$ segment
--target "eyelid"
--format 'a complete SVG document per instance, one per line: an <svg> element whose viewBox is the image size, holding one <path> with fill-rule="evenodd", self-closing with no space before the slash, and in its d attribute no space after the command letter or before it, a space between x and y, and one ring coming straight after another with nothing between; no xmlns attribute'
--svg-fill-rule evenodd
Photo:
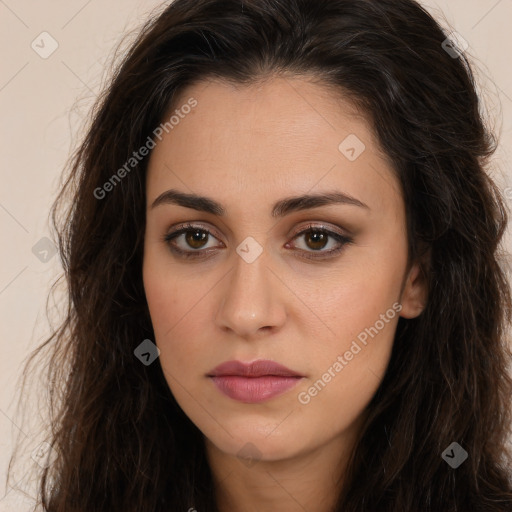
<svg viewBox="0 0 512 512"><path fill-rule="evenodd" d="M336 241L337 247L329 250L310 251L301 249L297 249L301 258L317 262L328 261L339 255L345 250L346 246L352 244L354 240L353 236L349 234L345 234L338 229L340 228L330 228L323 223L315 224L311 222L294 231L294 235L289 235L292 237L292 241L300 237L309 232L314 231L326 233L328 237ZM287 246L290 244L287 241Z"/></svg>
<svg viewBox="0 0 512 512"><path fill-rule="evenodd" d="M294 239L297 235L302 234L310 230L316 230L320 231L333 232L336 234L345 238L350 238L351 236L348 232L344 232L340 230L340 228L328 225L324 222L318 221L318 223L312 221L304 225L299 228L294 229L289 236Z"/></svg>
<svg viewBox="0 0 512 512"><path fill-rule="evenodd" d="M286 236L293 238L300 234L302 234L306 231L313 229L327 231L332 231L341 236L348 238L352 237L351 233L346 230L342 231L339 227L330 226L326 223L322 221L310 221L305 226L303 225L293 230ZM219 240L222 238L216 230L216 229L208 225L200 225L189 222L185 222L173 227L172 231L168 230L166 237L176 234L181 230L190 229L197 229L207 231L215 236Z"/></svg>
<svg viewBox="0 0 512 512"><path fill-rule="evenodd" d="M173 227L172 230L168 230L166 234L164 235L164 239L168 239L169 237L177 235L187 231L195 229L207 232L210 235L212 235L216 238L221 241L221 237L216 229L208 225L203 225L187 222L185 222Z"/></svg>
<svg viewBox="0 0 512 512"><path fill-rule="evenodd" d="M303 258L315 260L327 259L332 255L336 255L342 252L346 245L353 243L353 238L350 234L346 234L336 227L328 227L325 222L318 221L318 225L312 222L295 229L288 236L292 241L301 236L311 231L318 231L327 233L328 236L336 240L338 247L327 251L306 251L302 249L297 249L298 253L303 253ZM163 241L170 246L172 240L191 230L198 230L203 231L217 239L225 246L220 237L215 229L208 226L188 222L179 224L163 236ZM195 250L184 250L177 247L172 247L171 250L185 257L199 259L208 257L216 248L199 249Z"/></svg>

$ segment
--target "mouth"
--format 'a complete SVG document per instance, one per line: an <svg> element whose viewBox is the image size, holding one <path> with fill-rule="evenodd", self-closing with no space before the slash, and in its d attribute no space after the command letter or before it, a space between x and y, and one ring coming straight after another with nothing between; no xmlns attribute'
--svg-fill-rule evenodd
<svg viewBox="0 0 512 512"><path fill-rule="evenodd" d="M250 363L243 363L239 361L228 361L218 366L207 375L214 383L219 391L230 398L245 403L257 403L269 400L293 388L304 376L284 366L269 360L260 360Z"/></svg>

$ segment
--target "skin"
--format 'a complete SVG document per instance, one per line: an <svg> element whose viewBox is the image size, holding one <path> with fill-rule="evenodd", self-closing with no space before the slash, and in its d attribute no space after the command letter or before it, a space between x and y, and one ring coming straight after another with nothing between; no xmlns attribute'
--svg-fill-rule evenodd
<svg viewBox="0 0 512 512"><path fill-rule="evenodd" d="M184 90L174 109L195 97L198 105L158 142L150 157L147 175L147 215L143 269L144 284L163 371L171 391L184 412L204 434L208 459L214 476L219 509L226 512L331 510L349 457L364 419L365 408L378 388L389 361L398 317L412 318L422 313L427 291L418 263L407 266L406 216L398 182L365 117L334 91L305 77L280 76L252 86L235 86L219 80L203 81ZM237 359L246 363L258 359L272 359L305 376L294 388L261 404L241 403L221 394L206 374L221 362ZM397 302L403 307L306 405L297 399L327 372L363 330L374 325ZM339 190L363 202L368 208L347 204L334 204L292 212L279 219L271 216L272 205L285 197ZM185 251L214 250L207 259L184 259L174 254L162 237L186 221L213 232L204 242L191 246L183 234L173 242ZM168 188L209 197L222 204L226 214L220 216L173 204L150 205ZM315 256L341 245L331 237L324 247L307 233L294 237L311 223L354 238L338 255L308 260L302 254ZM349 134L356 134L367 148L352 162L337 148ZM256 260L248 264L235 250L250 235L264 249ZM236 456L242 450L250 460Z"/></svg>

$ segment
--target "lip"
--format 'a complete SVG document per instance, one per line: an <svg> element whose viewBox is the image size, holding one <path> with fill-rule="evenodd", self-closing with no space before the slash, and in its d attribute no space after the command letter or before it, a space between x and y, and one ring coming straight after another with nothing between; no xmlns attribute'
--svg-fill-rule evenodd
<svg viewBox="0 0 512 512"><path fill-rule="evenodd" d="M283 393L295 386L304 376L278 363L268 360L260 360L250 363L245 363L238 361L228 361L218 366L207 375L222 393L235 400L247 403L256 403L265 401Z"/></svg>
<svg viewBox="0 0 512 512"><path fill-rule="evenodd" d="M227 361L214 368L207 376L230 376L253 377L271 376L288 377L304 377L304 376L280 364L270 360L257 360L250 363L245 363L235 360Z"/></svg>

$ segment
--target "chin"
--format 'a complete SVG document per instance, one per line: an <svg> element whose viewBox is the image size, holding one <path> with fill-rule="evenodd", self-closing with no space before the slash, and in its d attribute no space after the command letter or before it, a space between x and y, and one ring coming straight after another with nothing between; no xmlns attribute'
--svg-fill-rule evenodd
<svg viewBox="0 0 512 512"><path fill-rule="evenodd" d="M282 460L290 458L298 454L304 447L302 444L298 445L291 435L287 435L289 443L284 443L282 437L255 432L253 423L250 429L245 433L243 429L236 429L237 435L232 437L226 434L221 437L208 437L208 442L218 450L224 453L241 459L249 467L259 461L265 461L269 462Z"/></svg>

